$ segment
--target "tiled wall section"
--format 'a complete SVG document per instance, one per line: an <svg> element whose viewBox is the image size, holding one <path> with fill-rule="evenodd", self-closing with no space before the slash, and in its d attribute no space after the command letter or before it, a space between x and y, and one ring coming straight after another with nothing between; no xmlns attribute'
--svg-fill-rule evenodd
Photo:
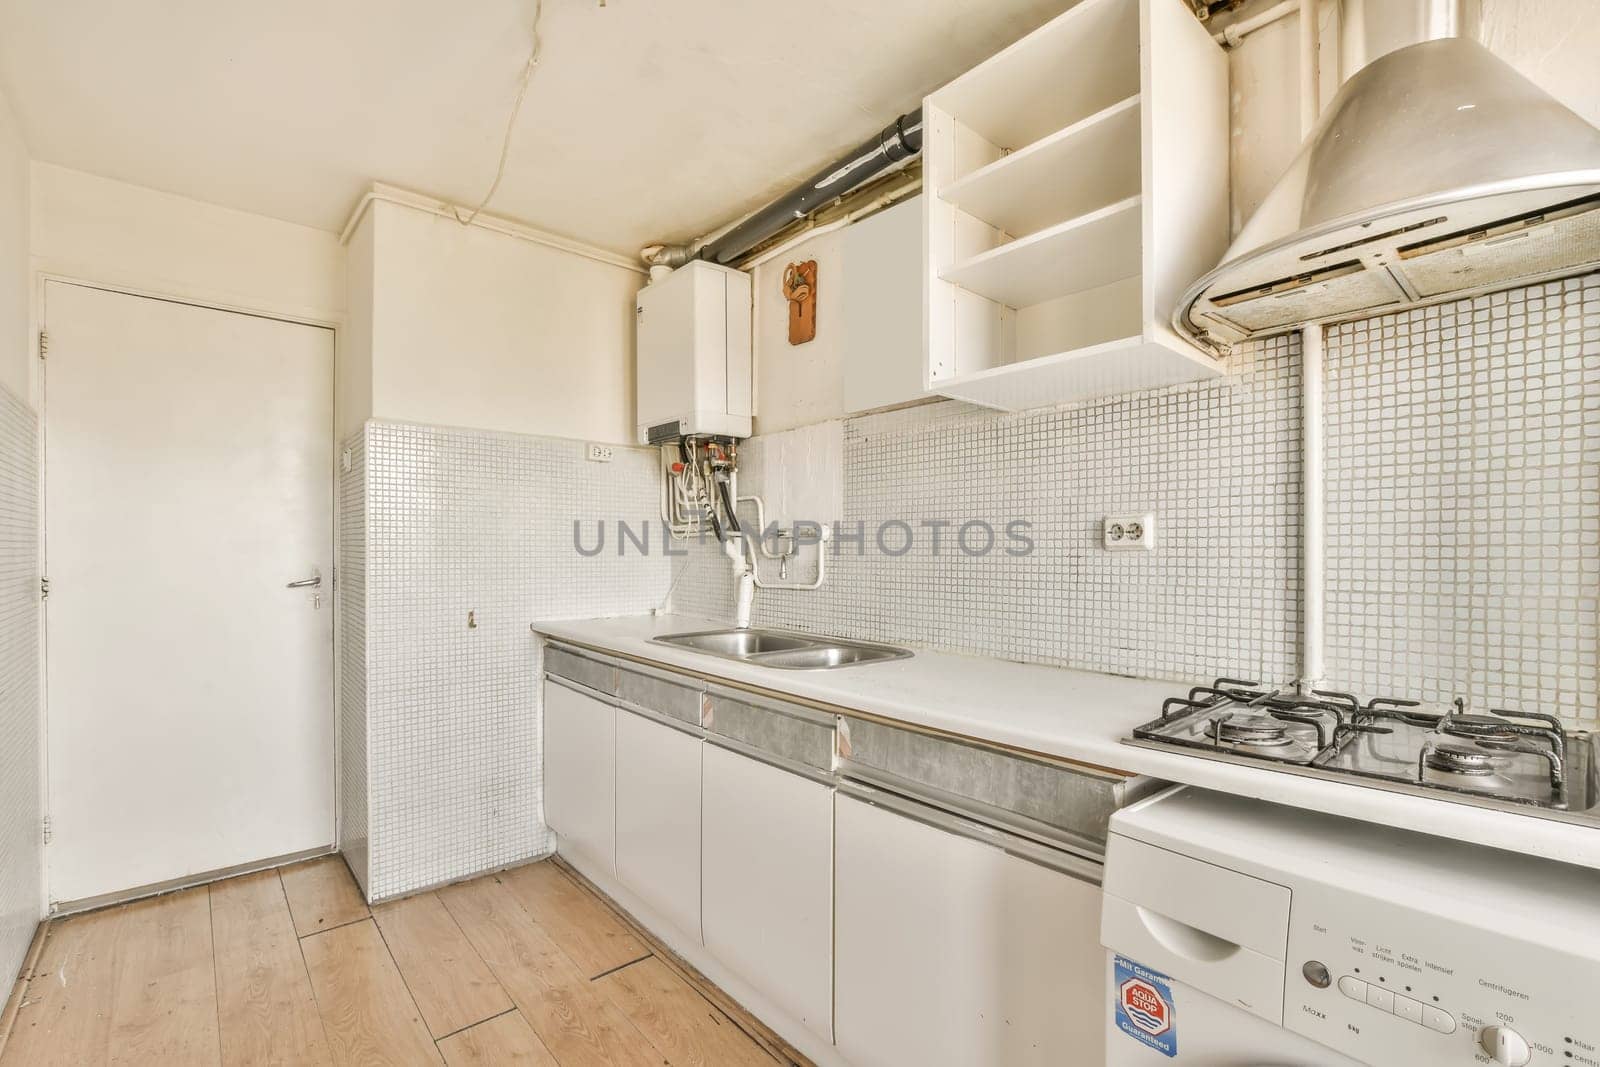
<svg viewBox="0 0 1600 1067"><path fill-rule="evenodd" d="M661 554L617 556L613 539L600 556L582 557L574 547L573 521L627 521L635 530L659 513L659 473L655 451L618 448L612 463L586 462L583 442L371 422L366 435L366 575L368 811L370 838L369 894L381 899L539 855L551 847L541 808L541 728L535 640L529 624L542 618L641 613L665 601L671 565Z"/></svg>
<svg viewBox="0 0 1600 1067"><path fill-rule="evenodd" d="M1331 329L1327 344L1329 491L1329 676L1342 686L1443 700L1462 694L1479 706L1552 710L1574 721L1596 721L1600 625L1600 277L1592 275Z"/></svg>
<svg viewBox="0 0 1600 1067"><path fill-rule="evenodd" d="M39 598L37 418L28 405L0 387L0 991L9 991L41 915L42 814L40 808L39 665Z"/></svg>
<svg viewBox="0 0 1600 1067"><path fill-rule="evenodd" d="M759 592L756 621L869 639L900 640L947 650L1135 675L1192 678L1223 673L1281 679L1294 676L1299 628L1299 342L1285 338L1253 346L1240 355L1236 373L1216 382L1042 412L1003 414L949 402L847 420L844 428L843 529L866 528L865 555L840 541L823 588L815 592ZM728 567L709 550L699 549L683 563L673 600L676 610L724 616L729 602ZM1159 515L1160 551L1111 555L1099 548L1102 517L1147 512ZM966 555L955 543L957 529L968 521L985 521L997 531L997 547L985 556ZM911 551L891 557L873 547L879 523L899 520L917 533ZM1034 551L1008 556L1003 530L1013 519L1029 522ZM948 522L937 552L924 522ZM807 561L790 572L803 579L814 573ZM886 541L897 549L905 536L897 528ZM976 526L967 543L981 544Z"/></svg>
<svg viewBox="0 0 1600 1067"><path fill-rule="evenodd" d="M934 557L924 547L899 559L838 557L825 589L815 593L759 593L757 621L946 649L1140 675L1194 678L1225 672L1286 681L1299 675L1299 344L1282 339L1246 347L1237 373L1224 382L1010 417L948 403L845 421L845 520L1024 515L1037 524L1039 552L1021 559ZM1329 332L1326 357L1328 474L1328 682L1340 688L1514 708L1552 707L1574 724L1597 724L1600 597L1600 277L1594 275L1337 327ZM732 600L726 565L710 551L698 550L680 568L673 603L679 610L721 617ZM1107 554L1096 548L1102 514L1156 511L1162 545L1153 556Z"/></svg>
<svg viewBox="0 0 1600 1067"><path fill-rule="evenodd" d="M340 849L363 891L369 888L369 841L367 795L367 719L366 576L367 530L366 489L366 442L364 429L347 441L342 451L338 484L339 557L338 562L339 634L340 764L339 805Z"/></svg>

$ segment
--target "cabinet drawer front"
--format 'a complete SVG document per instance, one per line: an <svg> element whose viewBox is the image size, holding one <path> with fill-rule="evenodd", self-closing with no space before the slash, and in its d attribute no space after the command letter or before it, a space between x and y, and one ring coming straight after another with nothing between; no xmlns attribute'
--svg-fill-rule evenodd
<svg viewBox="0 0 1600 1067"><path fill-rule="evenodd" d="M684 677L649 671L628 666L620 666L617 671L616 695L621 700L696 727L701 726L704 684Z"/></svg>
<svg viewBox="0 0 1600 1067"><path fill-rule="evenodd" d="M843 718L841 729L841 774L888 786L913 786L936 802L943 796L971 802L976 816L1006 813L1057 831L1072 846L1090 846L1097 852L1103 850L1111 815L1121 804L1122 779L1079 771L950 739L941 738L860 719Z"/></svg>
<svg viewBox="0 0 1600 1067"><path fill-rule="evenodd" d="M1104 954L1099 942L1100 892L1094 885L843 794L836 799L836 1032L840 1055L859 1067L970 1067L974 1065L1040 1067L1101 1062L1106 997Z"/></svg>
<svg viewBox="0 0 1600 1067"><path fill-rule="evenodd" d="M617 668L611 664L568 649L547 645L544 651L544 669L547 674L565 678L607 695L615 694L617 687Z"/></svg>
<svg viewBox="0 0 1600 1067"><path fill-rule="evenodd" d="M617 715L616 754L616 872L619 880L696 943L701 941L701 742L694 736L622 710Z"/></svg>
<svg viewBox="0 0 1600 1067"><path fill-rule="evenodd" d="M833 792L829 787L708 744L703 749L702 914L705 946L722 962L789 1015L828 1042L832 1042L832 999Z"/></svg>
<svg viewBox="0 0 1600 1067"><path fill-rule="evenodd" d="M706 726L708 732L725 737L783 760L825 772L832 772L834 749L834 721L832 717L803 707L776 702L713 686L708 693L710 716Z"/></svg>

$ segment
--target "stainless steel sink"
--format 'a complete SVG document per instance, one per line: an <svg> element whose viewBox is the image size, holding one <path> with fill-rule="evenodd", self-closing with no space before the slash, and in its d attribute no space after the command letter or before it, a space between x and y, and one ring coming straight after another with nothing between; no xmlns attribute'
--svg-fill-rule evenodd
<svg viewBox="0 0 1600 1067"><path fill-rule="evenodd" d="M760 663L764 666L798 670L817 669L829 669L881 660L901 658L911 655L907 651L896 648L833 644L778 652L760 657Z"/></svg>
<svg viewBox="0 0 1600 1067"><path fill-rule="evenodd" d="M798 670L824 670L872 662L911 657L911 651L893 646L762 629L728 629L658 636L653 641L715 656L779 669Z"/></svg>
<svg viewBox="0 0 1600 1067"><path fill-rule="evenodd" d="M806 638L769 631L746 629L677 634L654 638L658 642L734 658L743 658L762 653L806 648L810 643Z"/></svg>

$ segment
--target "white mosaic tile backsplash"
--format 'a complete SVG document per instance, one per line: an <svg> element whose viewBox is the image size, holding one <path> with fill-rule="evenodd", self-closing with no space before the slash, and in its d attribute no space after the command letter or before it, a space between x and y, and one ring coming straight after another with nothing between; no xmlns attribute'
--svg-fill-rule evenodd
<svg viewBox="0 0 1600 1067"><path fill-rule="evenodd" d="M903 641L944 650L1142 676L1188 678L1222 673L1292 678L1298 650L1299 559L1298 342L1287 338L1254 346L1240 356L1234 373L1216 382L1059 409L1007 415L950 401L844 421L842 531L867 533L865 555L841 540L829 554L827 583L817 592L761 591L756 598L756 622L872 640ZM731 589L725 562L699 547L683 567L673 601L675 609L725 617ZM1156 512L1162 548L1154 553L1110 554L1099 546L1103 516ZM911 550L896 557L875 550L876 531L884 521L908 523L915 535ZM984 521L996 532L996 547L985 556L966 555L956 543L962 523ZM1036 548L1028 555L1007 555L1006 523L1025 520ZM815 572L808 555L790 569L802 581ZM741 482L741 492L769 492L756 476ZM948 522L936 552L930 522ZM885 536L891 550L905 541L897 526ZM978 548L982 529L973 527L968 546Z"/></svg>
<svg viewBox="0 0 1600 1067"><path fill-rule="evenodd" d="M925 534L904 557L830 555L828 583L819 592L759 592L755 622L1123 674L1190 679L1225 674L1285 682L1300 674L1299 340L1280 338L1243 347L1224 381L1040 412L1003 414L949 402L843 421L843 527L889 520L1031 520L1038 551L1028 556L934 554ZM1510 707L1550 704L1572 723L1596 725L1600 603L1600 276L1591 276L1335 327L1327 342L1328 552L1328 684L1363 693L1398 693ZM733 594L728 567L711 548L699 547L676 565L675 609L727 618ZM1156 513L1160 547L1152 554L1112 554L1098 547L1103 515ZM758 461L747 465L740 491L770 494ZM785 478L825 481L829 473L789 465ZM767 444L758 438L745 448L759 457ZM813 574L806 556L797 576Z"/></svg>
<svg viewBox="0 0 1600 1067"><path fill-rule="evenodd" d="M552 847L541 809L541 728L536 640L529 627L537 619L639 613L660 605L666 595L671 565L661 554L581 556L574 548L574 520L625 520L636 529L659 513L659 481L654 450L617 448L611 463L586 462L583 442L374 422L366 427L366 737L370 896L378 900L537 856Z"/></svg>
<svg viewBox="0 0 1600 1067"><path fill-rule="evenodd" d="M1461 694L1478 706L1550 710L1574 721L1596 721L1600 660L1600 276L1593 275L1338 327L1330 331L1326 351L1328 431L1328 665L1330 680L1359 691L1399 693L1443 702Z"/></svg>
<svg viewBox="0 0 1600 1067"><path fill-rule="evenodd" d="M0 991L8 995L41 916L42 813L40 808L39 663L40 601L38 443L38 418L29 405L0 387Z"/></svg>

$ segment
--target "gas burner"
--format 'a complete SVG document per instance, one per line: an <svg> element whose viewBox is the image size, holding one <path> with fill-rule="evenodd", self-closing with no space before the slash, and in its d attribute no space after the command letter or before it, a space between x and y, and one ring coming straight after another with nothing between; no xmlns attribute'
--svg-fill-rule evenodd
<svg viewBox="0 0 1600 1067"><path fill-rule="evenodd" d="M1425 763L1429 769L1449 774L1473 777L1490 776L1497 773L1505 757L1472 746L1446 743L1432 745L1425 753Z"/></svg>
<svg viewBox="0 0 1600 1067"><path fill-rule="evenodd" d="M1149 747L1176 747L1207 758L1242 764L1268 765L1289 772L1362 782L1376 787L1513 810L1539 809L1600 823L1600 775L1591 764L1596 747L1586 735L1568 735L1560 719L1546 712L1487 709L1470 714L1464 699L1430 706L1398 698L1361 699L1348 693L1274 686L1232 678L1221 678L1164 701L1159 718L1135 728L1131 742Z"/></svg>
<svg viewBox="0 0 1600 1067"><path fill-rule="evenodd" d="M1269 714L1234 712L1212 720L1210 726L1210 732L1213 738L1222 743L1257 748L1279 748L1293 743L1287 723Z"/></svg>

